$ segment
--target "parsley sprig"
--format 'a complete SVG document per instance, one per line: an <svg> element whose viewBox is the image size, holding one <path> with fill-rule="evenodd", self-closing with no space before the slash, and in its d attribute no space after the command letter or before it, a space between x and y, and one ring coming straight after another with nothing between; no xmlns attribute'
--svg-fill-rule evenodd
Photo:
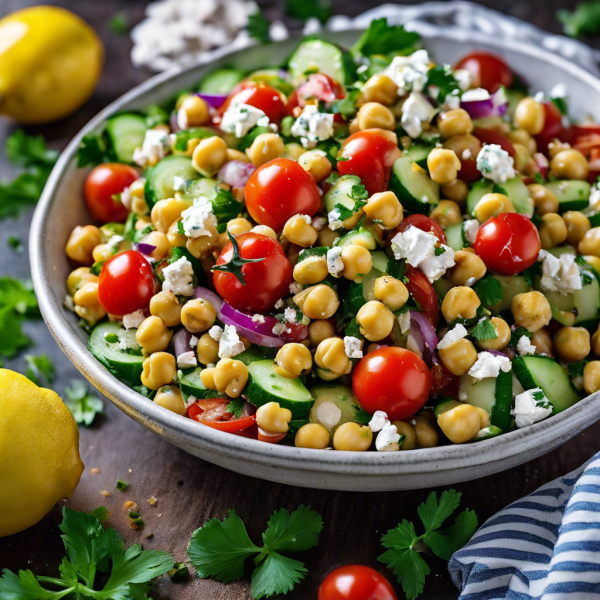
<svg viewBox="0 0 600 600"><path fill-rule="evenodd" d="M243 258L241 257L238 244L234 236L228 231L228 236L231 242L233 251L232 257L228 262L212 267L211 271L216 271L232 273L244 287L246 284L242 273L242 269L244 265L263 261L266 258L251 259Z"/></svg>
<svg viewBox="0 0 600 600"><path fill-rule="evenodd" d="M73 415L76 422L86 426L90 426L98 414L103 414L104 410L104 406L103 401L91 393L86 385L82 382L78 380L73 380L70 387L65 388L65 393L64 402Z"/></svg>
<svg viewBox="0 0 600 600"><path fill-rule="evenodd" d="M189 560L196 569L200 578L213 578L221 582L226 583L241 579L244 574L247 559L253 557L255 567L251 576L252 582L251 590L253 598L258 599L288 592L305 577L308 572L301 561L286 557L282 553L294 552L307 550L318 544L318 537L323 525L320 515L303 504L290 514L285 508L274 512L262 537L263 547L256 546L249 537L243 522L232 509L224 520L212 519L196 530L192 536L188 549Z"/></svg>
<svg viewBox="0 0 600 600"><path fill-rule="evenodd" d="M488 306L492 306L500 302L503 297L503 290L500 281L492 276L487 276L475 283L473 288L483 305Z"/></svg>
<svg viewBox="0 0 600 600"><path fill-rule="evenodd" d="M477 528L477 517L475 513L467 509L460 513L451 526L440 530L441 526L459 506L461 494L452 489L442 492L439 502L437 492L431 492L426 501L418 507L418 513L426 532L417 536L415 525L405 519L395 528L387 532L382 538L382 545L388 550L377 558L392 570L401 584L408 600L413 600L423 592L426 576L430 573L430 569L420 553L429 550L444 560L449 560L452 554L466 544Z"/></svg>
<svg viewBox="0 0 600 600"><path fill-rule="evenodd" d="M573 12L566 9L559 10L556 14L557 19L563 24L564 32L568 35L576 38L582 35L597 33L600 29L600 1L596 0L591 0L579 4Z"/></svg>

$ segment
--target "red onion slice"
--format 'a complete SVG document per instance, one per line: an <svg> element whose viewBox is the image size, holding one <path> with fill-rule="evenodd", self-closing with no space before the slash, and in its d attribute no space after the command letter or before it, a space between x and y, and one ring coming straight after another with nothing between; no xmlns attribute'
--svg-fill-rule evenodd
<svg viewBox="0 0 600 600"><path fill-rule="evenodd" d="M413 338L417 346L422 352L423 358L429 366L436 361L436 357L435 353L439 340L434 328L426 317L422 313L412 310L410 312L411 319L410 328L410 334Z"/></svg>
<svg viewBox="0 0 600 600"><path fill-rule="evenodd" d="M201 98L211 107L215 109L219 109L223 105L228 96L227 94L222 94L198 93L197 96Z"/></svg>
<svg viewBox="0 0 600 600"><path fill-rule="evenodd" d="M220 317L221 308L224 302L222 298L215 293L208 289L203 287L197 287L194 291L194 297L207 300L213 307Z"/></svg>
<svg viewBox="0 0 600 600"><path fill-rule="evenodd" d="M257 169L253 164L238 160L233 160L226 163L220 170L218 174L218 179L225 183L234 187L244 187L252 174Z"/></svg>
<svg viewBox="0 0 600 600"><path fill-rule="evenodd" d="M137 247L139 252L146 255L150 255L156 248L156 246L155 245L142 242L140 242Z"/></svg>
<svg viewBox="0 0 600 600"><path fill-rule="evenodd" d="M190 344L190 342L193 334L188 331L184 328L182 328L174 334L172 342L175 356L177 359L180 355L193 350Z"/></svg>
<svg viewBox="0 0 600 600"><path fill-rule="evenodd" d="M508 105L505 93L503 89L499 89L495 94L491 95L486 90L480 89L466 91L461 100L461 108L467 111L472 118L479 119L488 117L501 116L506 113Z"/></svg>

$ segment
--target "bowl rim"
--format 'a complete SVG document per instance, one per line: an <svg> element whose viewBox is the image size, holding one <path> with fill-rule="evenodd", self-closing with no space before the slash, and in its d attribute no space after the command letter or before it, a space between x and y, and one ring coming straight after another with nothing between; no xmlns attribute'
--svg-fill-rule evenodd
<svg viewBox="0 0 600 600"><path fill-rule="evenodd" d="M211 453L237 458L249 454L252 460L276 467L293 466L296 470L326 474L354 474L384 477L407 473L415 474L448 469L463 469L506 459L542 446L532 441L554 433L557 437L567 439L573 429L590 425L600 417L599 391L559 414L531 426L472 444L455 444L406 452L331 452L264 443L201 426L196 422L177 415L153 403L118 380L92 355L68 322L61 301L55 297L44 247L47 235L44 224L53 207L59 187L68 174L83 136L98 129L109 116L163 84L188 74L216 59L231 57L232 61L250 48L232 51L226 47L212 53L211 58L186 67L173 69L152 77L115 100L101 111L82 128L62 153L48 180L32 220L29 245L32 280L43 318L59 346L83 375L118 407L134 419L177 445L202 447L205 458ZM440 37L455 41L526 54L571 73L600 93L600 81L587 71L563 58L538 47L512 40L492 40L482 34L458 30L441 30L433 36L430 28L422 34L425 48L429 37ZM337 32L324 32L322 38L334 41L339 35L358 34L365 29L355 28ZM271 44L273 49L291 42L287 40Z"/></svg>

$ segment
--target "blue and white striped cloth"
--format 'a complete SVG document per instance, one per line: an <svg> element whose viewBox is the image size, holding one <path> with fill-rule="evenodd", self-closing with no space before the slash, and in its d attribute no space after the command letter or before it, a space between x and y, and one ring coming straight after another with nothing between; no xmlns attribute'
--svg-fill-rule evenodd
<svg viewBox="0 0 600 600"><path fill-rule="evenodd" d="M543 486L528 496L510 505L489 519L476 533L467 545L453 555L448 566L453 581L461 592L459 600L587 600L600 599L600 452L579 468L564 477Z"/></svg>

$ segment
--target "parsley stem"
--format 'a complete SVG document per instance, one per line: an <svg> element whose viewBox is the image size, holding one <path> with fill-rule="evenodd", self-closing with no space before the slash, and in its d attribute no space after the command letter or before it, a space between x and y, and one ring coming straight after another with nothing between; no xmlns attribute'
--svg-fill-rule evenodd
<svg viewBox="0 0 600 600"><path fill-rule="evenodd" d="M254 560L255 565L258 565L269 553L269 549L267 545L265 545L262 549L260 553Z"/></svg>

